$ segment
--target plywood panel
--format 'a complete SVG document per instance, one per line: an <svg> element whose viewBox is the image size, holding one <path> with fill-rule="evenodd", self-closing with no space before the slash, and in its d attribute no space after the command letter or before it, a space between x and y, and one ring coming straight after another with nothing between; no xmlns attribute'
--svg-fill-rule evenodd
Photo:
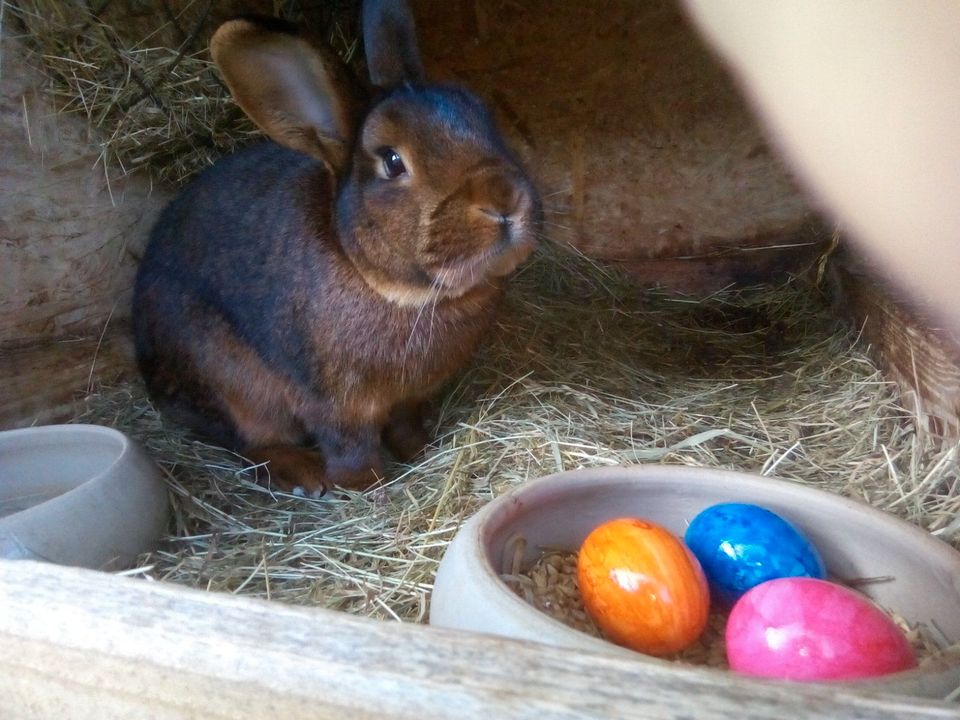
<svg viewBox="0 0 960 720"><path fill-rule="evenodd" d="M108 383L133 376L136 371L133 356L132 337L121 327L100 337L96 336L50 341L21 348L7 348L0 353L0 430L12 428L65 421L74 417L84 398L102 382Z"/></svg>
<svg viewBox="0 0 960 720"><path fill-rule="evenodd" d="M28 62L25 49L4 26L1 39L3 71L0 75L0 144L3 160L0 164L0 349L30 344L46 338L99 330L111 314L118 319L129 314L129 293L137 261L153 219L168 196L142 176L123 176L115 166L107 173L99 159L96 137L80 114L57 114L45 93L42 74Z"/></svg>
<svg viewBox="0 0 960 720"><path fill-rule="evenodd" d="M838 307L862 331L862 339L869 344L880 362L887 377L899 385L905 406L913 410L919 428L950 441L960 440L960 341L933 319L933 315L917 303L908 301L898 286L856 253L845 250L834 260L833 269L838 285Z"/></svg>
<svg viewBox="0 0 960 720"><path fill-rule="evenodd" d="M459 2L417 1L424 59L436 76L457 80L478 91L498 112L501 122L541 182L550 212L546 234L576 244L585 254L643 265L646 260L711 256L734 247L750 248L802 244L816 240L807 224L812 212L787 170L769 146L725 72L695 34L675 3L662 0L604 0L588 3L500 0L463 0ZM696 282L708 283L711 265L722 286L751 266L748 256L734 265L710 260L681 266L703 274ZM682 272L663 275L667 284L684 281ZM780 254L789 259L799 251L785 247Z"/></svg>
<svg viewBox="0 0 960 720"><path fill-rule="evenodd" d="M354 617L325 610L293 607L28 562L0 562L0 706L5 720L148 718L355 719L395 720L420 718L566 720L590 718L736 720L831 718L957 718L957 706L869 692L852 693L837 687L758 682L716 671L641 663L619 656L563 651L530 643Z"/></svg>

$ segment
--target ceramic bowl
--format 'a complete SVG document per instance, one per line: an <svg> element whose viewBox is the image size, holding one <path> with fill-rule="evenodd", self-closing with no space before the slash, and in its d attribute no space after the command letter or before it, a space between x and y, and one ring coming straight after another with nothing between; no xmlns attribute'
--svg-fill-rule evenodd
<svg viewBox="0 0 960 720"><path fill-rule="evenodd" d="M45 426L0 432L0 558L42 560L61 564L103 569L117 569L131 565L138 555L152 548L168 524L169 499L158 469L141 448L123 433L106 427L79 424Z"/></svg>
<svg viewBox="0 0 960 720"><path fill-rule="evenodd" d="M569 648L628 654L640 662L663 663L667 661L635 653L570 628L525 603L499 578L511 568L518 542L524 543L523 564L532 565L544 547L576 551L591 529L610 518L629 516L644 517L660 523L682 538L689 521L705 508L719 502L751 502L768 508L796 524L819 549L831 575L842 579L890 577L888 581L863 586L862 590L880 604L911 621L934 625L948 643L960 642L960 553L918 528L864 504L798 484L741 473L674 466L648 465L571 471L533 481L501 495L463 525L449 547L439 567L431 602L430 622L435 625L513 637ZM923 668L845 684L929 697L944 697L960 685L960 658L933 662Z"/></svg>

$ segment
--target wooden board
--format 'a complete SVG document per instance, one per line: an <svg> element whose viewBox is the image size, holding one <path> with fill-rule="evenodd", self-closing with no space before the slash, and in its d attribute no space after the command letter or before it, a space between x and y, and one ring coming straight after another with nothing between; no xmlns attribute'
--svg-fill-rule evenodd
<svg viewBox="0 0 960 720"><path fill-rule="evenodd" d="M837 307L861 330L862 340L868 343L888 378L899 385L905 406L913 411L919 428L949 441L960 439L960 342L942 327L928 310L916 303L908 301L896 285L854 253L845 250L831 263L837 284Z"/></svg>
<svg viewBox="0 0 960 720"><path fill-rule="evenodd" d="M0 76L0 312L0 349L32 344L51 338L99 330L108 317L128 317L133 276L151 223L170 194L152 186L147 177L122 175L116 167L106 172L86 119L77 114L57 114L56 106L44 91L45 81L41 72L28 61L26 50L0 22L3 70Z"/></svg>
<svg viewBox="0 0 960 720"><path fill-rule="evenodd" d="M0 350L0 430L10 428L59 422L73 417L84 398L94 388L96 382L110 382L135 372L133 357L132 340L120 322L117 328L102 337L94 335L78 338L50 341L25 348Z"/></svg>
<svg viewBox="0 0 960 720"><path fill-rule="evenodd" d="M420 718L566 720L590 718L694 718L701 720L758 720L762 718L894 718L898 720L959 718L960 708L946 703L844 691L836 687L757 682L720 672L645 664L616 656L562 651L529 643L353 617L325 610L300 608L23 561L0 563L0 714L5 720L140 719L246 718L392 720Z"/></svg>
<svg viewBox="0 0 960 720"><path fill-rule="evenodd" d="M817 231L809 222L814 213L743 102L733 82L684 17L678 4L669 0L609 0L581 3L546 0L463 0L459 2L414 1L425 64L434 77L461 82L486 99L541 186L547 210L546 234L558 242L570 242L588 256L627 263L642 280L689 292L708 292L738 281L765 281L767 268L801 268L806 260L796 246L818 241ZM731 250L770 248L765 257L747 252L733 259Z"/></svg>

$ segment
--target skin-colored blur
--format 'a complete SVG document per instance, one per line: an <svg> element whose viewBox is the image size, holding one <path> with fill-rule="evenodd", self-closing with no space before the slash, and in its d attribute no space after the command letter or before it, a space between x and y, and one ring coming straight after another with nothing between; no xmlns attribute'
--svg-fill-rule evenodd
<svg viewBox="0 0 960 720"><path fill-rule="evenodd" d="M924 301L952 332L960 336L960 133L960 3L955 0L799 0L791 3L762 0L683 0L691 18L733 72L754 109L805 186L862 250L916 300Z"/></svg>

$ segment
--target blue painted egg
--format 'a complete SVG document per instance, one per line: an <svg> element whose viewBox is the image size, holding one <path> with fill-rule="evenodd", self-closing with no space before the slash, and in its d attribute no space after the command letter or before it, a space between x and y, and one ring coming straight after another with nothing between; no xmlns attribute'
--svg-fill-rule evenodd
<svg viewBox="0 0 960 720"><path fill-rule="evenodd" d="M726 503L709 507L696 516L687 529L684 541L701 563L715 601L731 604L747 591L768 580L790 577L808 577L824 579L826 574L822 558L812 543L791 523L769 510L752 504Z"/></svg>

